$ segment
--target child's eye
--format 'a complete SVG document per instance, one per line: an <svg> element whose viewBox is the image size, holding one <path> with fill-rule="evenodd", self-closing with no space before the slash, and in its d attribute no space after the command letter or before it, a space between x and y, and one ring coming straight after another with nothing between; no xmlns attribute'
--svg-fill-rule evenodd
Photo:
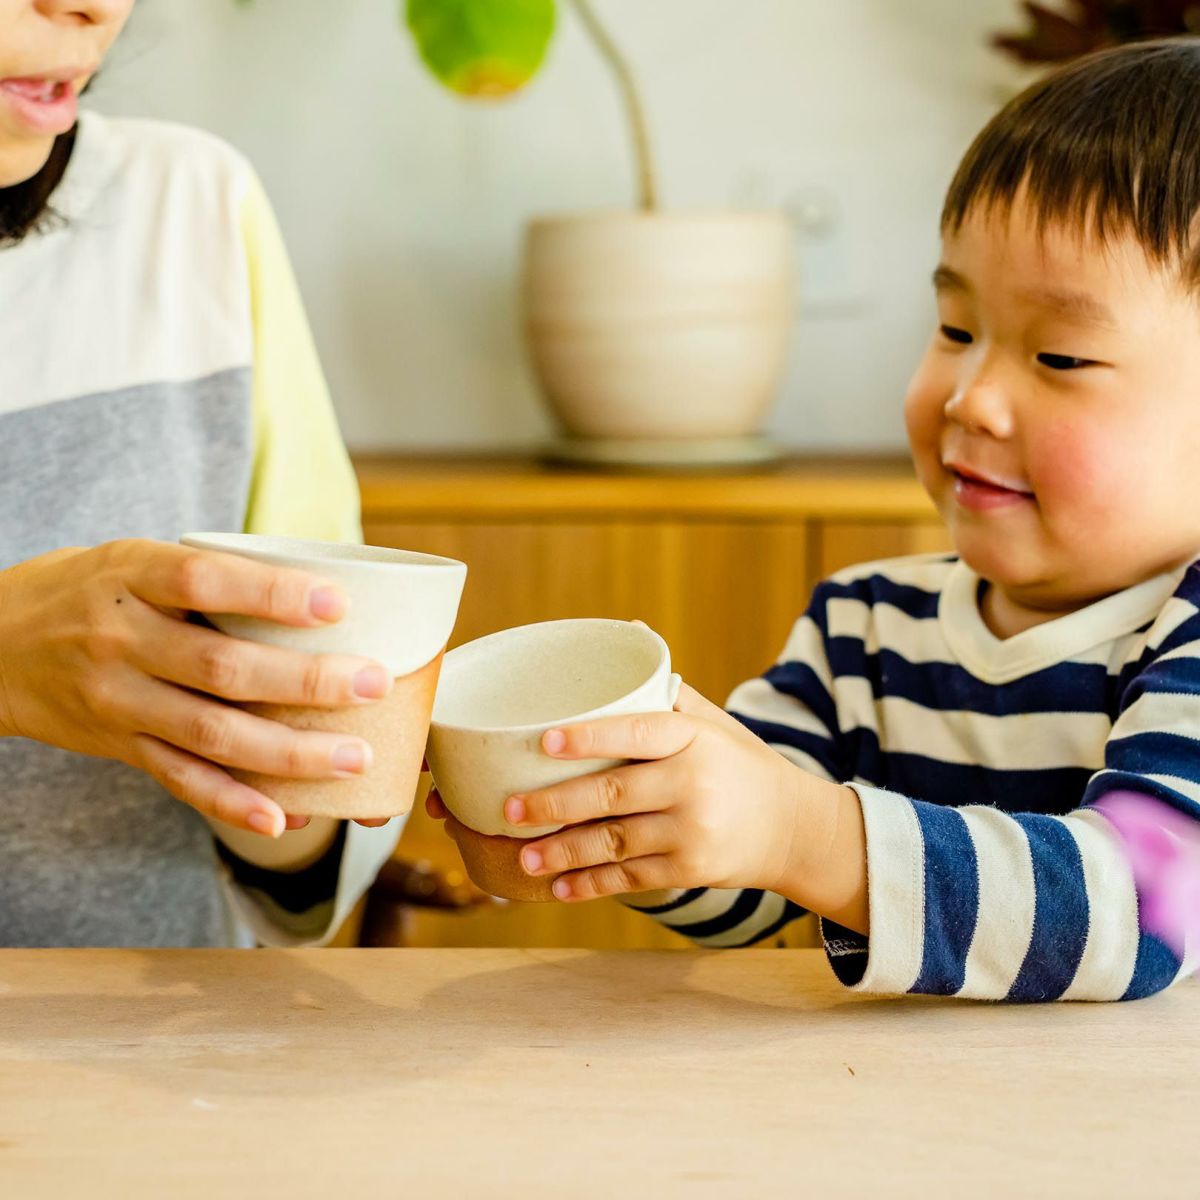
<svg viewBox="0 0 1200 1200"><path fill-rule="evenodd" d="M968 345L973 342L973 337L968 331L955 327L944 324L940 326L940 331L944 337L953 342L959 344Z"/></svg>
<svg viewBox="0 0 1200 1200"><path fill-rule="evenodd" d="M1037 355L1038 362L1042 365L1057 371L1070 371L1094 365L1094 361L1076 357L1047 353Z"/></svg>

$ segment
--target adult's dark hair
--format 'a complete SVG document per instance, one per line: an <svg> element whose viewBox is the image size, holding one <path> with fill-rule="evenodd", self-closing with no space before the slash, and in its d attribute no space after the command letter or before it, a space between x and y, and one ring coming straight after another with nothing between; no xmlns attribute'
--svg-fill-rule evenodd
<svg viewBox="0 0 1200 1200"><path fill-rule="evenodd" d="M42 229L55 219L50 200L53 192L62 178L73 149L76 131L74 127L69 131L56 137L49 156L42 168L30 179L6 188L0 188L0 247L17 243L30 233Z"/></svg>
<svg viewBox="0 0 1200 1200"><path fill-rule="evenodd" d="M1131 234L1154 263L1177 269L1185 283L1200 284L1200 238L1196 238L1200 201L1200 38L1185 37L1131 44L1084 57L1040 80L1015 98L990 121L969 149L949 188L942 215L942 232L956 232L972 209L1010 209L1019 192L1040 227L1064 222L1102 238L1115 234Z"/></svg>

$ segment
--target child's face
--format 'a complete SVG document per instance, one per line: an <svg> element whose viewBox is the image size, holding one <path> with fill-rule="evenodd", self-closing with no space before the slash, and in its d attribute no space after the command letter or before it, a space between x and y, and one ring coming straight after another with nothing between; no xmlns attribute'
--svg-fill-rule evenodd
<svg viewBox="0 0 1200 1200"><path fill-rule="evenodd" d="M910 385L905 407L909 438L919 476L940 509L963 560L1017 603L1033 609L1059 610L1079 606L1200 555L1200 303L1168 272L1155 266L1132 237L1113 238L1108 248L1073 231L1049 226L1040 237L1028 208L1018 199L1010 211L974 211L956 234L947 234L936 278L939 327Z"/></svg>
<svg viewBox="0 0 1200 1200"><path fill-rule="evenodd" d="M70 129L75 120L75 98L97 68L128 17L135 0L0 0L0 187L12 186L34 176L48 159L55 136Z"/></svg>

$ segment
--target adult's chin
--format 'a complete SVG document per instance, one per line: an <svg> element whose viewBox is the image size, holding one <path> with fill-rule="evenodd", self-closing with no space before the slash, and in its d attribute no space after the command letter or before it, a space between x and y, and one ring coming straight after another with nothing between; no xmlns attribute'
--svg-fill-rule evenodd
<svg viewBox="0 0 1200 1200"><path fill-rule="evenodd" d="M10 139L0 135L0 188L14 187L33 179L48 163L56 137Z"/></svg>

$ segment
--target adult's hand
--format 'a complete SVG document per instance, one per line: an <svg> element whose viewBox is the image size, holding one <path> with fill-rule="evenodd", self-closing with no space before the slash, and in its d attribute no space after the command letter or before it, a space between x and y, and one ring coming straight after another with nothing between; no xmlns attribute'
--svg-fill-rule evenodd
<svg viewBox="0 0 1200 1200"><path fill-rule="evenodd" d="M73 751L118 760L148 772L178 799L230 825L277 837L289 820L275 802L231 777L226 767L309 780L354 777L371 766L371 748L364 740L325 732L301 732L244 712L225 701L337 707L380 700L391 688L390 674L379 664L350 656L312 655L235 639L187 620L189 612L240 614L300 627L320 626L341 619L347 600L336 586L304 572L229 555L146 540L124 540L89 549L63 549L0 571L0 736L22 736Z"/></svg>

